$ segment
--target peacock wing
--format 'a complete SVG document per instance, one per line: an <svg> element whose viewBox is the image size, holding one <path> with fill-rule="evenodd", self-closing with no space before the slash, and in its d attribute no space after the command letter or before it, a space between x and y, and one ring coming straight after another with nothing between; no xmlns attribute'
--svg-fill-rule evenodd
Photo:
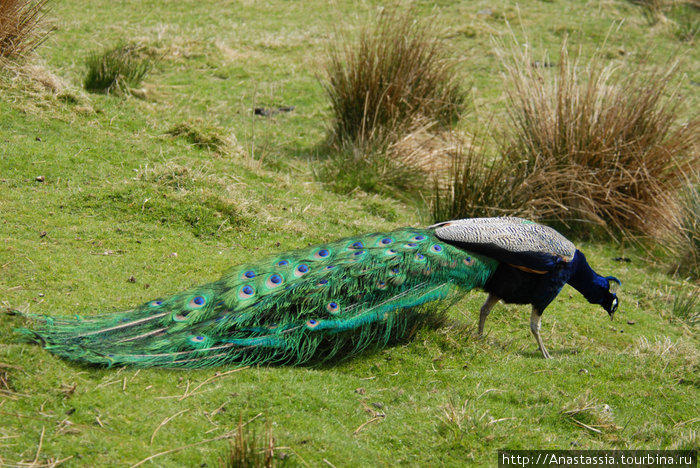
<svg viewBox="0 0 700 468"><path fill-rule="evenodd" d="M555 268L558 264L570 262L573 258L576 251L574 244L552 228L525 219L514 217L497 217L495 218L474 218L449 221L430 226L437 238L459 248L483 254L498 261L538 272L547 272Z"/></svg>

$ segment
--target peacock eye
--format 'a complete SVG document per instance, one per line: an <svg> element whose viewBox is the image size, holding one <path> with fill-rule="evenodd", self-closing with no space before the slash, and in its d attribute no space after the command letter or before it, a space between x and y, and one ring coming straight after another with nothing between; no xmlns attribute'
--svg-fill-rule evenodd
<svg viewBox="0 0 700 468"><path fill-rule="evenodd" d="M362 249L364 246L362 242L359 241L352 243L351 247L355 249Z"/></svg>
<svg viewBox="0 0 700 468"><path fill-rule="evenodd" d="M423 235L417 235L412 239L415 241L421 241L426 239L427 238Z"/></svg>
<svg viewBox="0 0 700 468"><path fill-rule="evenodd" d="M194 296L190 301L188 305L191 308L200 308L206 305L206 299L202 296Z"/></svg>
<svg viewBox="0 0 700 468"><path fill-rule="evenodd" d="M250 270L249 270L245 272L244 275L246 278L251 279L255 277L256 275L254 271Z"/></svg>
<svg viewBox="0 0 700 468"><path fill-rule="evenodd" d="M317 320L311 319L306 322L307 327L311 329L315 328L319 323Z"/></svg>
<svg viewBox="0 0 700 468"><path fill-rule="evenodd" d="M253 287L249 285L244 285L240 290L238 294L239 298L242 299L247 299L253 296L255 292L254 288Z"/></svg>
<svg viewBox="0 0 700 468"><path fill-rule="evenodd" d="M394 241L390 238L383 238L381 241L381 243L385 245L390 244Z"/></svg>
<svg viewBox="0 0 700 468"><path fill-rule="evenodd" d="M283 278L281 275L277 274L273 274L267 279L266 283L267 287L273 288L279 285L283 282Z"/></svg>
<svg viewBox="0 0 700 468"><path fill-rule="evenodd" d="M443 247L442 246L438 244L435 244L431 246L431 251L435 253L438 253L442 251L443 249Z"/></svg>
<svg viewBox="0 0 700 468"><path fill-rule="evenodd" d="M284 267L282 266L286 266L290 263L286 260L282 260L277 263L277 266Z"/></svg>

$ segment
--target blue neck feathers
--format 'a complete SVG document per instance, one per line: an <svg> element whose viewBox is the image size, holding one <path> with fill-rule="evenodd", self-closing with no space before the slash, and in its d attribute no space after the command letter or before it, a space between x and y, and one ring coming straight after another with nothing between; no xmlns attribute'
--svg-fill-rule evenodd
<svg viewBox="0 0 700 468"><path fill-rule="evenodd" d="M609 284L607 279L599 275L589 266L584 255L581 251L577 250L571 262L570 266L572 274L567 282L584 296L590 303L603 305L610 294L609 291Z"/></svg>

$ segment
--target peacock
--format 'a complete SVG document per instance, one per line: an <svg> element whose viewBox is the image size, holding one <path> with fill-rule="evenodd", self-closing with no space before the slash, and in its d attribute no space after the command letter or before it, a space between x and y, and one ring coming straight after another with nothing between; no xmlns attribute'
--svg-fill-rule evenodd
<svg viewBox="0 0 700 468"><path fill-rule="evenodd" d="M422 229L407 227L384 233L370 233L304 249L286 252L228 270L219 280L174 295L157 298L126 312L68 318L33 316L39 323L33 328L20 330L55 355L79 362L107 366L121 365L196 368L215 366L283 363L300 364L350 356L372 345L384 345L392 339L410 334L412 319L423 304L447 298L455 290L483 289L489 295L480 311L478 334L483 334L485 321L496 302L532 304L530 328L544 359L550 357L539 334L542 313L567 282L591 303L601 305L612 318L619 304L614 289L621 282L613 277L602 277L593 271L582 252L554 229L519 217L465 219L445 222Z"/></svg>

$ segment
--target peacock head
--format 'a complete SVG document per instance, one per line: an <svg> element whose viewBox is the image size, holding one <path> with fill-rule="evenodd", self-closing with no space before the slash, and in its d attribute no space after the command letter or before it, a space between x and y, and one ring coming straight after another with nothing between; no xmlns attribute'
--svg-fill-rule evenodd
<svg viewBox="0 0 700 468"><path fill-rule="evenodd" d="M607 311L611 319L612 320L616 311L618 307L619 303L616 293L619 288L621 284L620 280L615 277L609 276L604 278L607 283L607 290L603 295L603 300L601 304L603 308Z"/></svg>

